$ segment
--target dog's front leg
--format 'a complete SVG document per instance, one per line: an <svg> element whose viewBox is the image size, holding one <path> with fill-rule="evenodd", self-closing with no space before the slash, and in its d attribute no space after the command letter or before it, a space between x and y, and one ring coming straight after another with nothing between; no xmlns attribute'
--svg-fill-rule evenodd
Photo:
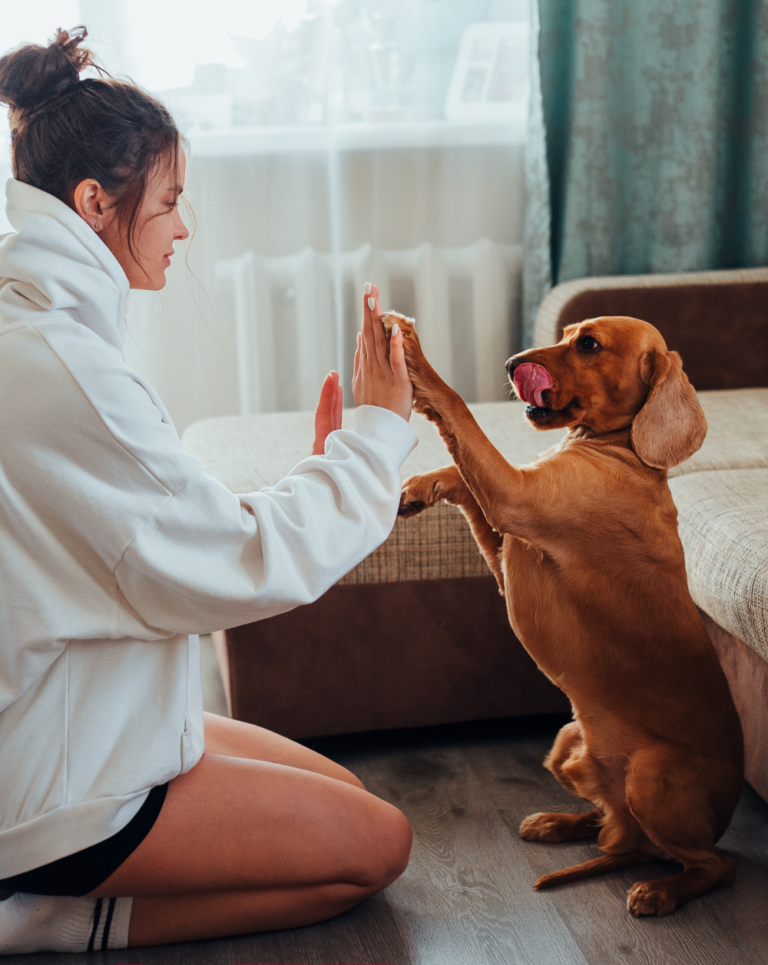
<svg viewBox="0 0 768 965"><path fill-rule="evenodd" d="M470 525L471 530L485 559L499 586L500 592L504 596L504 582L500 554L503 538L489 523L456 467L452 465L435 471L410 477L404 481L398 515L405 517L410 517L441 501L458 506Z"/></svg>
<svg viewBox="0 0 768 965"><path fill-rule="evenodd" d="M406 362L414 387L414 408L436 425L462 477L488 525L499 535L509 531L510 522L506 512L507 499L514 493L517 483L522 483L522 473L506 460L485 435L460 396L440 378L424 356L412 321L394 313L386 313L381 320L388 335L396 321L403 331Z"/></svg>

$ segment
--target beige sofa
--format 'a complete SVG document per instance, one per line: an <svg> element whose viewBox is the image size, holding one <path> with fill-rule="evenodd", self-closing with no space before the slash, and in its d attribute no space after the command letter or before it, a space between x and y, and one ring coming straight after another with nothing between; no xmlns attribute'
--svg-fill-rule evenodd
<svg viewBox="0 0 768 965"><path fill-rule="evenodd" d="M388 541L314 604L274 618L215 635L232 714L296 737L565 710L568 702L536 669L508 626L504 605L460 513L441 505L411 520L399 520ZM588 280L557 287L543 303L537 322L537 343L552 344L568 322L600 314L633 314L658 324L672 349L680 347L710 424L702 450L669 474L687 559L690 586L730 681L745 730L748 779L768 799L768 646L768 354L756 353L768 333L768 270ZM275 483L307 452L312 434L312 414L291 413L203 420L187 429L183 443L229 488L239 493ZM471 406L482 428L510 461L520 465L557 441L561 432L539 433L527 423L520 403L502 402ZM403 466L403 475L433 469L450 461L434 427L414 416L421 443ZM708 343L720 357L713 365Z"/></svg>

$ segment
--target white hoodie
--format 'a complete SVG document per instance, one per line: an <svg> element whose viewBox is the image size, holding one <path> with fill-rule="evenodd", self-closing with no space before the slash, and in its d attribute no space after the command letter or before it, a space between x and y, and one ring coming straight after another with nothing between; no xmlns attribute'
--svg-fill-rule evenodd
<svg viewBox="0 0 768 965"><path fill-rule="evenodd" d="M354 430L331 433L323 456L306 458L277 486L257 493L235 496L204 471L201 463L186 453L159 398L125 362L122 345L128 281L119 264L96 234L63 202L22 182L7 182L7 212L15 232L0 239L0 879L30 870L108 838L129 823L151 788L191 769L204 750L198 634L262 619L316 599L387 537L395 521L400 488L399 467L416 442L414 430L393 412L368 405L357 409Z"/></svg>

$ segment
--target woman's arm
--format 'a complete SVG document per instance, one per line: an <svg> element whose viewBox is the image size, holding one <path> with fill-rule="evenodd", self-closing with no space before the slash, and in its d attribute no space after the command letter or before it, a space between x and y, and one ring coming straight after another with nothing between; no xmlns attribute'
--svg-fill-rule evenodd
<svg viewBox="0 0 768 965"><path fill-rule="evenodd" d="M405 364L402 333L395 333L388 349L376 286L365 286L362 324L354 364L353 390L358 407L353 430L340 430L341 392L335 372L326 377L315 418L316 436L311 457L298 465L283 481L265 491L235 497L204 472L194 477L138 533L116 571L127 614L134 609L137 617L155 627L194 632L237 625L270 616L302 603L312 602L386 539L395 523L401 485L399 468L417 440L407 422L412 406L412 388Z"/></svg>
<svg viewBox="0 0 768 965"><path fill-rule="evenodd" d="M122 631L130 634L133 621L171 632L204 632L258 620L315 600L387 538L396 519L401 483L399 468L417 440L414 432L402 418L383 408L368 405L357 408L354 429L335 431L327 438L325 456L308 456L279 484L264 491L236 496L204 471L196 474L148 520L134 538L115 571L120 593Z"/></svg>

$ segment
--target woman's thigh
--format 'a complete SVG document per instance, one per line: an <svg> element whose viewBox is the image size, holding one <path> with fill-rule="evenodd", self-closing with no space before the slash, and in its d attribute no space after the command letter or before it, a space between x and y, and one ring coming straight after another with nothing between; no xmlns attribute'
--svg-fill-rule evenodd
<svg viewBox="0 0 768 965"><path fill-rule="evenodd" d="M359 787L364 787L358 778L345 768L323 756L287 738L255 725L206 712L204 716L206 748L210 753L232 757L238 757L281 764L325 775Z"/></svg>
<svg viewBox="0 0 768 965"><path fill-rule="evenodd" d="M224 756L206 752L194 768L170 782L167 797L155 825L141 844L92 895L168 896L231 890L253 890L349 883L378 890L399 875L407 862L411 838L407 820L396 808L354 785L322 774L278 763Z"/></svg>

